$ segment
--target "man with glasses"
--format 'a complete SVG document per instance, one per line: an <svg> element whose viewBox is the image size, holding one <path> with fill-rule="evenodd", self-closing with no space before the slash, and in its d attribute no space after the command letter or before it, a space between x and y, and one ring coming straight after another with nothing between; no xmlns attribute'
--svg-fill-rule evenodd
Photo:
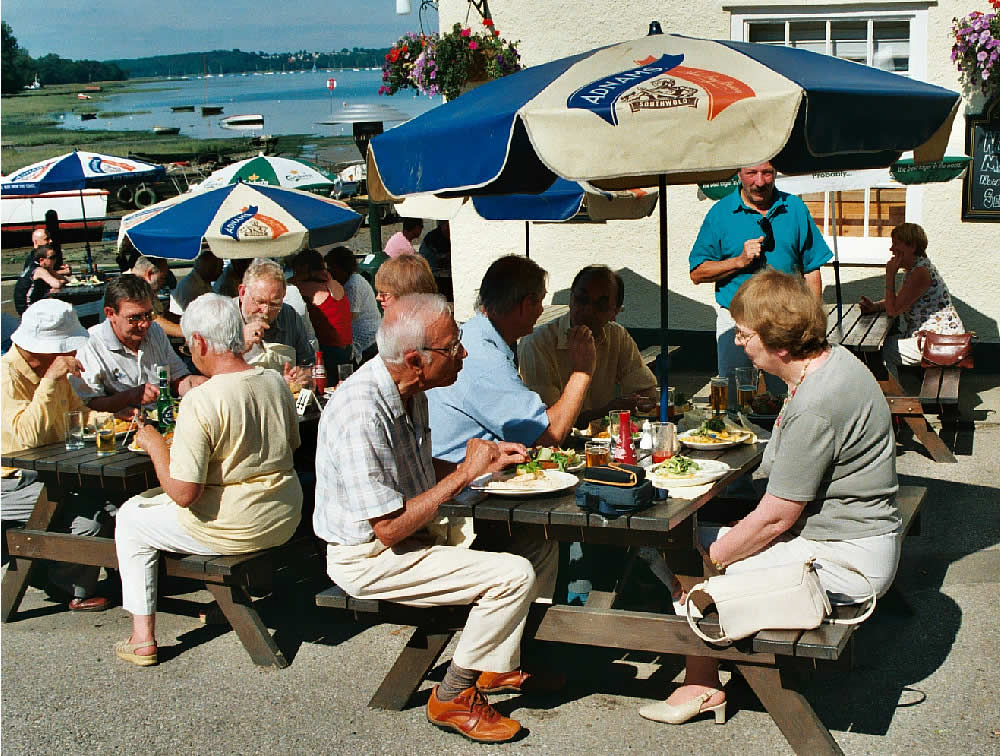
<svg viewBox="0 0 1000 756"><path fill-rule="evenodd" d="M183 396L187 390L204 382L205 376L192 375L171 346L165 332L154 322L153 291L146 281L132 274L125 274L109 282L105 291L104 307L105 321L89 329L90 338L87 345L77 354L83 368L82 379L73 380L74 388L92 410L114 412L126 408L138 407L155 402L159 392L157 366L168 365L172 390L174 396Z"/></svg>
<svg viewBox="0 0 1000 756"><path fill-rule="evenodd" d="M284 302L287 284L282 267L271 259L257 259L249 266L239 287L238 303L244 322L244 338L247 350L244 358L248 363L267 367L281 371L290 387L308 387L312 385L309 366L313 364L315 356L302 319L290 305Z"/></svg>
<svg viewBox="0 0 1000 756"><path fill-rule="evenodd" d="M623 304L619 300L619 277L607 266L593 265L583 268L574 278L571 288L570 311L565 315L541 326L519 341L518 352L520 373L526 385L538 394L547 406L553 406L560 398L572 373L568 334L573 327L584 326L593 334L597 354L596 365L577 423L581 428L612 410L621 409L636 410L640 405L652 406L656 399L656 377L644 363L637 345L625 328L614 321Z"/></svg>
<svg viewBox="0 0 1000 756"><path fill-rule="evenodd" d="M463 344L469 354L455 384L428 392L431 424L434 429L433 450L435 459L456 463L463 458L466 442L471 438L511 441L527 445L560 445L573 426L584 402L595 368L596 351L592 331L584 324L569 328L567 339L568 377L562 390L550 404L523 383L517 369L514 350L518 339L529 334L542 311L546 288L547 273L532 260L518 255L508 255L493 262L484 276L479 291L476 315L463 325Z"/></svg>
<svg viewBox="0 0 1000 756"><path fill-rule="evenodd" d="M560 680L521 671L520 644L530 604L539 596L552 594L558 554L550 541L508 541L490 552L448 545L427 527L440 521L437 508L482 475L525 460L524 446L471 438L462 442L462 452L455 464L443 463L431 456L431 439L441 432L428 417L428 390L443 391L465 371L462 336L444 299L438 295L414 294L401 297L386 315L377 333L378 354L340 385L324 411L319 424L316 461L317 482L313 523L316 534L327 543L327 572L337 585L352 596L426 607L470 605L469 614L441 683L432 690L425 710L428 721L479 742L503 742L516 737L522 726L491 707L485 695L491 692L539 692L557 687Z"/></svg>
<svg viewBox="0 0 1000 756"><path fill-rule="evenodd" d="M775 187L775 169L769 161L760 164L741 168L739 172L739 190L718 201L707 213L689 257L690 277L695 284L713 283L719 310L716 322L718 373L730 378L729 402L735 408L736 392L733 383L736 368L751 365L742 348L734 342L735 324L729 313L729 303L741 285L753 275L766 267L801 275L818 298L822 297L821 266L832 259L833 255L802 200ZM768 388L774 394L783 394L787 390L780 379L767 375Z"/></svg>

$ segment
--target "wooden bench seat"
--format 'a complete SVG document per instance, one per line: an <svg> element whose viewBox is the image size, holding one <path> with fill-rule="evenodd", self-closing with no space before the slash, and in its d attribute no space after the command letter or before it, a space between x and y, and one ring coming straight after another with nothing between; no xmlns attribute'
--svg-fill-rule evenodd
<svg viewBox="0 0 1000 756"><path fill-rule="evenodd" d="M276 644L252 604L251 591L269 587L275 571L316 553L315 540L311 535L300 535L277 547L239 555L211 556L161 553L161 570L168 576L198 580L204 583L255 663L261 666L286 667L289 663ZM118 569L114 538L88 537L22 528L10 528L6 534L12 561L10 566L15 572L20 569L19 560L34 560L43 559ZM28 582L24 580L15 588L4 592L1 619L5 623L13 619Z"/></svg>
<svg viewBox="0 0 1000 756"><path fill-rule="evenodd" d="M929 367L924 370L923 380L919 397L922 404L929 409L943 416L950 416L957 413L957 408L962 367Z"/></svg>

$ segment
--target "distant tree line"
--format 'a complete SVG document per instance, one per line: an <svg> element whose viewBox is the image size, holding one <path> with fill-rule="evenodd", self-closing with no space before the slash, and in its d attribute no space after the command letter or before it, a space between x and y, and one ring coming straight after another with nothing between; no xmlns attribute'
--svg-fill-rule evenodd
<svg viewBox="0 0 1000 756"><path fill-rule="evenodd" d="M118 59L107 62L126 71L131 78L211 74L216 75L249 72L311 70L314 65L319 69L328 68L364 68L382 65L389 49L344 48L336 52L299 51L278 53L246 52L238 49L156 56L132 59Z"/></svg>
<svg viewBox="0 0 1000 756"><path fill-rule="evenodd" d="M26 50L19 45L9 24L2 22L2 58L0 58L0 90L5 94L12 94L20 91L33 82L36 75L42 85L85 83L93 81L105 81L124 80L128 78L126 71L112 63L84 60L76 60L64 59L53 53L34 60Z"/></svg>

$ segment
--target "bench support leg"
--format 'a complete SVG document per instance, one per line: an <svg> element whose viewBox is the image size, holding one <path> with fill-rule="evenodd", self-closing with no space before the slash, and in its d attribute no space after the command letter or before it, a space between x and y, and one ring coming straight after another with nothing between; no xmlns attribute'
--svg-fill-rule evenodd
<svg viewBox="0 0 1000 756"><path fill-rule="evenodd" d="M937 434L927 423L923 416L903 416L903 420L907 423L914 435L925 447L935 462L942 463L958 463L956 458Z"/></svg>
<svg viewBox="0 0 1000 756"><path fill-rule="evenodd" d="M15 557L12 550L7 570L0 585L0 621L7 623L18 609L28 586L33 560ZM55 487L43 486L25 528L35 530L48 530L57 513L59 505L57 499L59 492ZM2 537L6 538L6 532Z"/></svg>
<svg viewBox="0 0 1000 756"><path fill-rule="evenodd" d="M250 597L242 587L210 583L206 583L208 588L255 664L268 667L284 668L288 666L288 662L273 640L269 631L252 605Z"/></svg>
<svg viewBox="0 0 1000 756"><path fill-rule="evenodd" d="M454 634L451 630L437 632L418 627L413 633L404 649L369 702L369 707L397 711L403 710L410 698L420 685L424 677L434 665Z"/></svg>
<svg viewBox="0 0 1000 756"><path fill-rule="evenodd" d="M779 668L737 663L736 667L763 704L796 754L804 755L829 754L843 756L843 752L803 695L791 687L785 687L788 671Z"/></svg>

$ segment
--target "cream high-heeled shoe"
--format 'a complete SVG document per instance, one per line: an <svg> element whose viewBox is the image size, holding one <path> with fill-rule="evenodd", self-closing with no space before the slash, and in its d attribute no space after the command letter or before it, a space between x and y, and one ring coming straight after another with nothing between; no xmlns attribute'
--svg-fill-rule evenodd
<svg viewBox="0 0 1000 756"><path fill-rule="evenodd" d="M701 708L711 697L720 692L720 689L713 688L679 705L671 705L664 701L641 707L638 713L644 718L654 721L672 724L683 724L699 714L714 712L716 724L725 724L725 717L726 701L705 709Z"/></svg>

